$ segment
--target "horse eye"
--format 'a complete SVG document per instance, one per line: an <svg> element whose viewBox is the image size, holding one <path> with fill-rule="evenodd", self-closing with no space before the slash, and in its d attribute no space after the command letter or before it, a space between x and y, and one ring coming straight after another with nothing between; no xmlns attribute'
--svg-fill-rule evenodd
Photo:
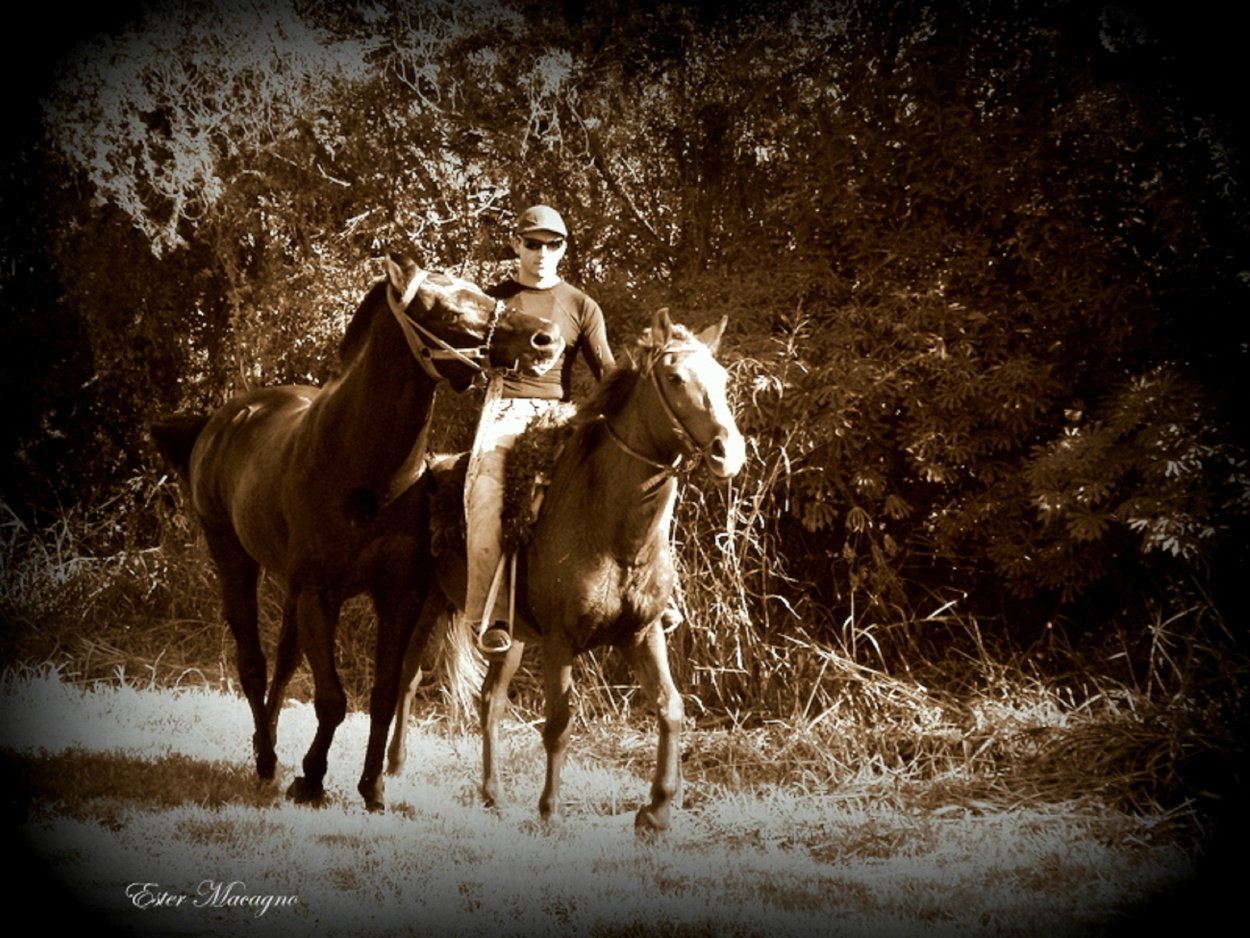
<svg viewBox="0 0 1250 938"><path fill-rule="evenodd" d="M682 386L685 382L684 376L678 372L671 372L666 376L669 383L675 386Z"/></svg>

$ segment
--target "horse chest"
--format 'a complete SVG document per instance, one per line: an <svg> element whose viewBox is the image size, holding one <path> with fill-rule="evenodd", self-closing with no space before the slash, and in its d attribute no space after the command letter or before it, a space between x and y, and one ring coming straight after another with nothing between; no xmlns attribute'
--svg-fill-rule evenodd
<svg viewBox="0 0 1250 938"><path fill-rule="evenodd" d="M562 631L576 648L623 643L644 629L664 611L672 594L675 580L671 556L664 550L660 556L651 556L641 563L625 563L606 557L568 561L554 566L545 577L531 578L529 592L530 605L543 633L553 629Z"/></svg>
<svg viewBox="0 0 1250 938"><path fill-rule="evenodd" d="M673 592L674 576L671 563L665 562L623 569L618 594L619 599L617 617L620 623L632 632L640 630L655 620L664 610Z"/></svg>

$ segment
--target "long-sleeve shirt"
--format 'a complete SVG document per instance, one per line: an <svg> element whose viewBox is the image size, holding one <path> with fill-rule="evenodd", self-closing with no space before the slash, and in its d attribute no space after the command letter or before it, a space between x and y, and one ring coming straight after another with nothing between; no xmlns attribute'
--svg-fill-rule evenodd
<svg viewBox="0 0 1250 938"><path fill-rule="evenodd" d="M597 380L616 364L608 342L602 310L596 302L578 289L562 281L550 288L540 289L526 287L514 279L510 278L484 291L489 295L529 314L545 318L555 323L566 341L566 347L561 360L545 374L537 377L510 375L505 378L503 392L505 398L527 397L544 399L569 400L571 396L573 367L579 351Z"/></svg>

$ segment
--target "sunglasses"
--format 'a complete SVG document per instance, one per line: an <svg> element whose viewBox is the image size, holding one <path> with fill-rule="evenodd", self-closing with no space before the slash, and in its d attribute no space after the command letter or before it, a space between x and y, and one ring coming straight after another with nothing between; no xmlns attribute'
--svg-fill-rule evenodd
<svg viewBox="0 0 1250 938"><path fill-rule="evenodd" d="M545 241L528 238L522 239L524 247L531 251L540 251L545 248L553 252L560 250L565 245L565 240L561 238Z"/></svg>

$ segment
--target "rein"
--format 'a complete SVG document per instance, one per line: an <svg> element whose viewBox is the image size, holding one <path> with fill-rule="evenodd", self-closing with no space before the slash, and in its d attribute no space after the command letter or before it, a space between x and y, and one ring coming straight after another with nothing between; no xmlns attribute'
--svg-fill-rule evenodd
<svg viewBox="0 0 1250 938"><path fill-rule="evenodd" d="M484 372L488 363L492 340L505 306L502 301L497 301L492 316L484 343L480 346L463 349L454 347L407 314L407 308L415 299L421 285L429 276L429 271L421 271L409 284L401 298L397 302L393 297L393 292L388 286L387 295L388 305L403 333L411 352L428 376L438 383L446 379L438 370L435 361L455 360L479 372Z"/></svg>
<svg viewBox="0 0 1250 938"><path fill-rule="evenodd" d="M691 343L670 348L666 346L651 356L646 367L648 373L672 428L687 447L696 461L701 460L710 448L711 442L700 445L683 421L673 408L655 371L655 365L662 356L696 352L702 347Z"/></svg>

